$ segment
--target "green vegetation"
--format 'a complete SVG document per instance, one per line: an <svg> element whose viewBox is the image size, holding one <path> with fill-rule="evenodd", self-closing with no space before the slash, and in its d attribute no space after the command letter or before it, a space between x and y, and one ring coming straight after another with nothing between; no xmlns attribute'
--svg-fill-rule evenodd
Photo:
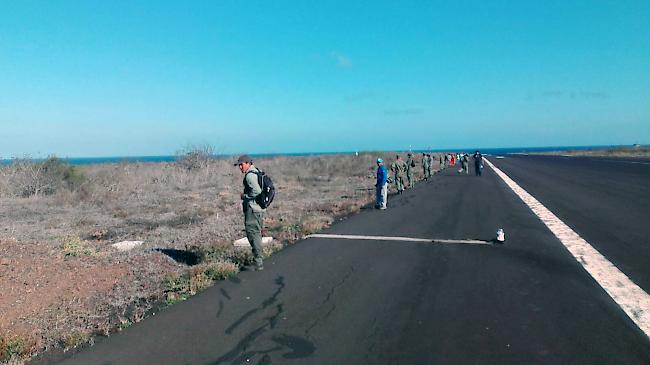
<svg viewBox="0 0 650 365"><path fill-rule="evenodd" d="M19 338L14 338L8 339L4 337L0 336L0 362L7 362L11 360L20 359L25 355L24 350L23 341Z"/></svg>
<svg viewBox="0 0 650 365"><path fill-rule="evenodd" d="M55 156L52 156L43 161L40 161L27 158L23 159L15 159L10 165L3 167L0 171L0 177L4 182L0 185L3 191L0 191L0 195L26 197L45 195L51 195L62 190L75 191L79 191L83 186L86 181L86 177L78 168L67 163Z"/></svg>
<svg viewBox="0 0 650 365"><path fill-rule="evenodd" d="M26 338L26 339L16 336L9 337L0 335L0 363L22 363L22 360L26 358L35 352L37 347L37 341L31 338Z"/></svg>
<svg viewBox="0 0 650 365"><path fill-rule="evenodd" d="M65 256L79 257L80 256L90 256L95 254L96 250L86 242L82 240L79 236L75 235L68 235L62 238L62 246Z"/></svg>
<svg viewBox="0 0 650 365"><path fill-rule="evenodd" d="M86 343L90 340L90 337L80 332L73 332L66 335L61 339L61 345L65 351L75 348Z"/></svg>

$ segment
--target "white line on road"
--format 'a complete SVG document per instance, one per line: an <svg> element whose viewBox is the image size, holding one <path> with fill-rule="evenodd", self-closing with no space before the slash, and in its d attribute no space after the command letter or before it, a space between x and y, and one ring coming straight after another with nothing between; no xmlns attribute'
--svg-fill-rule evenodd
<svg viewBox="0 0 650 365"><path fill-rule="evenodd" d="M305 237L306 238L315 238L336 239L359 240L395 241L418 242L453 244L475 244L488 245L492 243L488 241L467 239L465 240L437 239L428 239L405 237L379 236L353 235L322 234L312 234Z"/></svg>
<svg viewBox="0 0 650 365"><path fill-rule="evenodd" d="M639 164L650 165L650 162L632 161L625 161L607 160L603 160L605 161L619 163L635 164Z"/></svg>
<svg viewBox="0 0 650 365"><path fill-rule="evenodd" d="M585 269L614 300L644 333L650 338L650 295L633 282L615 266L574 231L531 195L522 188L504 173L485 158L485 161L508 186L521 198L568 250Z"/></svg>

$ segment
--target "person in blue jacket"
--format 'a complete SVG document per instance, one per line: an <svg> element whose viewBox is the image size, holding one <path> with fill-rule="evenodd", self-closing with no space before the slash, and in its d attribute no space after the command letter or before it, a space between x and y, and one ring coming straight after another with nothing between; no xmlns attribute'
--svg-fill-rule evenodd
<svg viewBox="0 0 650 365"><path fill-rule="evenodd" d="M376 198L376 202L375 207L378 209L385 210L387 202L388 178L388 172L383 163L382 159L378 157L377 162L378 169L377 167Z"/></svg>

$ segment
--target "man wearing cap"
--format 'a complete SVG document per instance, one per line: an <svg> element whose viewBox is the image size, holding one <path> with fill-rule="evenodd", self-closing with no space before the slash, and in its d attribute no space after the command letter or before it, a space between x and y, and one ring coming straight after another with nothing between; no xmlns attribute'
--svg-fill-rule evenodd
<svg viewBox="0 0 650 365"><path fill-rule="evenodd" d="M252 248L253 255L255 260L255 270L259 271L263 270L262 230L263 224L263 217L265 210L259 206L255 199L262 191L258 181L257 173L260 171L253 165L252 159L247 155L240 156L235 164L245 176L243 181L244 191L240 196L242 200L242 205L244 216L244 225L247 238Z"/></svg>
<svg viewBox="0 0 650 365"><path fill-rule="evenodd" d="M386 210L387 198L388 173L385 167L381 158L378 158L376 162L378 167L377 170L376 195L376 202L375 206L377 209Z"/></svg>

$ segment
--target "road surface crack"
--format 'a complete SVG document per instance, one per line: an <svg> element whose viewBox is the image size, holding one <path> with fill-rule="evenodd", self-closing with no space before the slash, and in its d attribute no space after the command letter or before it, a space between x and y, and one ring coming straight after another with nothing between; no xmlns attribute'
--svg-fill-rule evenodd
<svg viewBox="0 0 650 365"><path fill-rule="evenodd" d="M323 307L329 303L333 297L337 289L344 285L354 272L354 267L350 267L350 270L345 274L341 280L330 289L325 298L321 303L319 307ZM334 311L336 309L336 305L332 303L332 306L323 316L317 317L311 325L306 329L305 333L308 338L310 338L311 331L317 326L324 320L328 318Z"/></svg>

